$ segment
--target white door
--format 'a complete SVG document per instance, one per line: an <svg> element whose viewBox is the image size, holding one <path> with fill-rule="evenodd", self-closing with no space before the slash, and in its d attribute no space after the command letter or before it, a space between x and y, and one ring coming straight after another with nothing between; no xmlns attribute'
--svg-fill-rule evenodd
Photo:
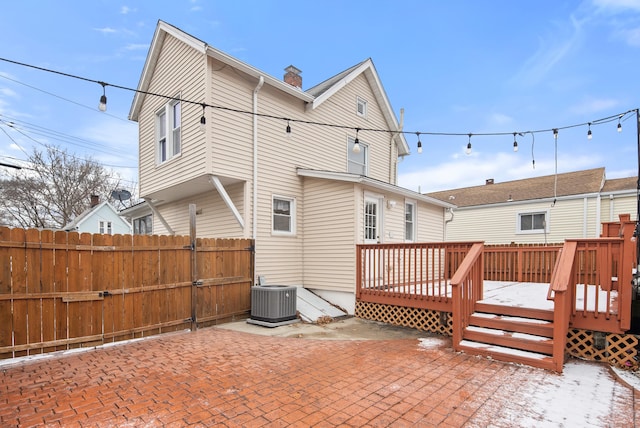
<svg viewBox="0 0 640 428"><path fill-rule="evenodd" d="M381 230L380 226L381 222L380 203L379 199L372 197L365 197L364 218L364 244L373 244L381 242L380 238Z"/></svg>

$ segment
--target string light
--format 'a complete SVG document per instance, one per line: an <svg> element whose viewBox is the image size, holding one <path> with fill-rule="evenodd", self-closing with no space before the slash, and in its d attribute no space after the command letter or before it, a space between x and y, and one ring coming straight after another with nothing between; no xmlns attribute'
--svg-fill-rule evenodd
<svg viewBox="0 0 640 428"><path fill-rule="evenodd" d="M103 94L100 98L99 105L99 110L103 112L105 112L107 108L107 103L106 90L105 88L107 84L104 82L97 82L102 86L103 90Z"/></svg>
<svg viewBox="0 0 640 428"><path fill-rule="evenodd" d="M590 128L591 124L591 122L589 122L588 124L588 128L587 137L590 141L592 138L592 132Z"/></svg>
<svg viewBox="0 0 640 428"><path fill-rule="evenodd" d="M555 128L551 131L553 131L554 138L557 142L558 136L558 130L559 129Z"/></svg>
<svg viewBox="0 0 640 428"><path fill-rule="evenodd" d="M356 128L356 137L355 137L353 149L352 148L353 153L360 153L361 149L359 142L358 135L360 128Z"/></svg>
<svg viewBox="0 0 640 428"><path fill-rule="evenodd" d="M290 124L288 119L286 129L286 135L289 139L291 136L291 129Z"/></svg>
<svg viewBox="0 0 640 428"><path fill-rule="evenodd" d="M518 145L516 137L517 132L514 132L513 135L514 136L513 149L514 152L518 152Z"/></svg>
<svg viewBox="0 0 640 428"><path fill-rule="evenodd" d="M417 151L419 154L422 153L422 144L420 138L420 132L416 132L417 138L418 138L417 145Z"/></svg>
<svg viewBox="0 0 640 428"><path fill-rule="evenodd" d="M200 130L201 132L205 132L206 130L206 123L205 110L206 106L203 102L202 105L202 114L200 120Z"/></svg>
<svg viewBox="0 0 640 428"><path fill-rule="evenodd" d="M403 131L387 129L383 129L355 128L351 126L318 122L287 118L226 107L206 104L186 99L180 99L175 97L127 87L87 78L20 62L0 57L0 61L8 62L14 64L64 76L99 84L103 87L103 94L100 98L100 102L99 107L100 111L106 111L107 98L105 89L107 85L116 88L133 92L139 94L161 97L170 100L178 101L191 104L196 104L217 109L238 113L280 120L287 120L287 129L291 129L289 122L294 122L345 129L356 130L356 139L353 150L355 152L360 149L357 135L359 130L374 132L381 132L395 134L406 134L410 133L441 136L456 136L469 135L469 140L466 151L468 155L471 151L471 145L470 138L472 135L481 136L499 136L511 134L506 132L499 132L468 134L462 133L427 132ZM603 124L618 119L618 123L617 128L618 132L622 131L621 121L627 115L631 113L637 114L639 109L635 108L622 113L585 123L576 124L557 128L526 131L534 137L534 133L541 133L551 131L555 132L553 137L557 139L558 130L573 128L587 125L590 129L590 125ZM205 116L201 117L201 124Z"/></svg>

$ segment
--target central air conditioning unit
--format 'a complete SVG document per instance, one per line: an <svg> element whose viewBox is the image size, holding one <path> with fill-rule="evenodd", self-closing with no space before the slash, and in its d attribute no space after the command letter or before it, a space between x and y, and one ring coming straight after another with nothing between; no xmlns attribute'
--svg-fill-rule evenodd
<svg viewBox="0 0 640 428"><path fill-rule="evenodd" d="M296 303L297 295L295 286L273 285L251 286L251 317L247 322L267 326L276 326L297 322L297 314Z"/></svg>

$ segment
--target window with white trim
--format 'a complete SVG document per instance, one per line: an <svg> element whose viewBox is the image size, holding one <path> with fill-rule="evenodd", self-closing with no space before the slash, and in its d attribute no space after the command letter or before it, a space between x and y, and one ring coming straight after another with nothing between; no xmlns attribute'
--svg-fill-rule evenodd
<svg viewBox="0 0 640 428"><path fill-rule="evenodd" d="M350 137L349 136L348 143L348 172L360 175L367 176L368 174L368 146L364 144L359 140L360 151L358 153L354 153L353 148L355 144L355 139Z"/></svg>
<svg viewBox="0 0 640 428"><path fill-rule="evenodd" d="M102 234L106 234L104 233L111 235L112 233L112 223L109 221L100 221L99 224L99 233Z"/></svg>
<svg viewBox="0 0 640 428"><path fill-rule="evenodd" d="M405 202L405 241L409 241L413 242L415 239L415 231L416 207L415 203L409 202Z"/></svg>
<svg viewBox="0 0 640 428"><path fill-rule="evenodd" d="M272 230L273 234L286 235L295 235L295 198L291 198L278 196L273 196L272 201Z"/></svg>
<svg viewBox="0 0 640 428"><path fill-rule="evenodd" d="M133 228L134 234L143 235L150 235L153 233L152 229L152 215L148 213L148 215L141 217L133 219Z"/></svg>
<svg viewBox="0 0 640 428"><path fill-rule="evenodd" d="M367 101L359 97L357 97L357 108L356 106L357 115L366 118L367 114Z"/></svg>
<svg viewBox="0 0 640 428"><path fill-rule="evenodd" d="M181 150L181 104L179 100L171 100L156 113L156 127L157 157L158 163L162 163L180 154Z"/></svg>
<svg viewBox="0 0 640 428"><path fill-rule="evenodd" d="M547 224L548 224L546 211L539 212L519 213L517 221L517 233L542 233L547 231Z"/></svg>

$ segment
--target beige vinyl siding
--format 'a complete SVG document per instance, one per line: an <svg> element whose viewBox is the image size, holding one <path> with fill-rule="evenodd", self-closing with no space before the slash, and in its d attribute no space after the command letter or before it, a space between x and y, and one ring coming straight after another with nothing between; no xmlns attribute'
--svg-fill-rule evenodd
<svg viewBox="0 0 640 428"><path fill-rule="evenodd" d="M198 237L217 238L240 238L245 237L242 230L235 218L213 186L212 191L162 205L157 207L166 221L170 224L176 235L189 235L190 231L189 220L189 204L195 204L197 212L196 219L196 232ZM242 216L244 211L244 183L238 183L225 188ZM155 234L164 234L168 233L161 221L154 216L153 230Z"/></svg>
<svg viewBox="0 0 640 428"><path fill-rule="evenodd" d="M597 197L580 198L558 200L554 206L548 201L536 203L527 203L454 210L454 220L446 225L446 241L482 240L489 244L522 243L560 243L567 239L590 238L599 236L602 227L597 220ZM548 233L516 233L517 227L518 213L544 212L548 212ZM585 228L585 211L587 222ZM600 221L605 221L603 216Z"/></svg>
<svg viewBox="0 0 640 428"><path fill-rule="evenodd" d="M326 290L348 292L355 292L355 236L356 212L354 204L354 184L344 183L309 178L305 178L304 223L304 286L308 288Z"/></svg>
<svg viewBox="0 0 640 428"><path fill-rule="evenodd" d="M199 131L201 108L194 104L181 103L181 154L175 158L158 165L156 148L155 119L156 112L169 101L163 97L147 95L139 115L140 141L140 195L144 197L154 191L188 180L205 173L206 147L204 143L204 134ZM185 99L203 99L202 84L205 76L204 69L204 56L171 36L166 36L148 92L172 96L180 96Z"/></svg>
<svg viewBox="0 0 640 428"><path fill-rule="evenodd" d="M619 214L630 214L632 220L636 220L637 214L637 198L635 194L618 194L614 195L612 200L608 194L603 194L601 197L601 222L610 222L619 221Z"/></svg>
<svg viewBox="0 0 640 428"><path fill-rule="evenodd" d="M444 238L444 223L445 209L441 207L420 202L417 205L416 233L417 237L416 242L442 242Z"/></svg>

